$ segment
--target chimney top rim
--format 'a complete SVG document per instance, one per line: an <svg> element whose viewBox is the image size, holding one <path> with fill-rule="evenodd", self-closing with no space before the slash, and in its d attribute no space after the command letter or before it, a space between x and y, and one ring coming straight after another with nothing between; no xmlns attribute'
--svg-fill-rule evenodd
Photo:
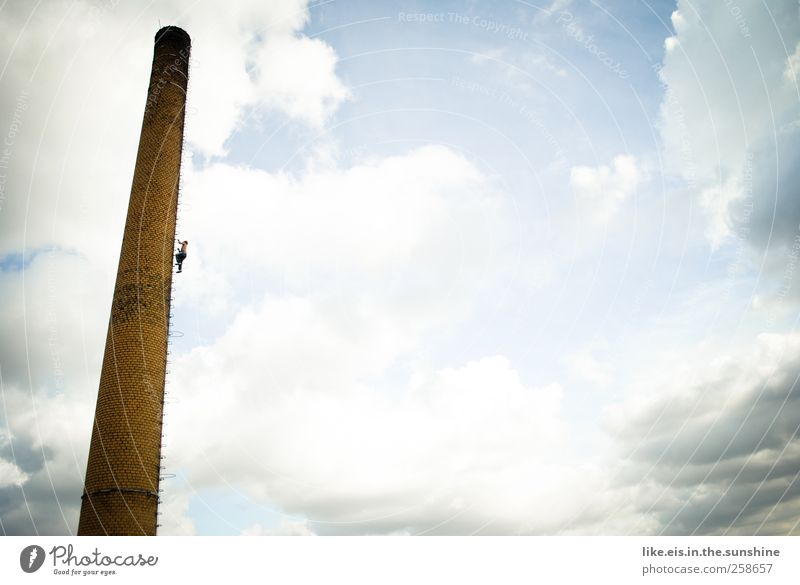
<svg viewBox="0 0 800 585"><path fill-rule="evenodd" d="M170 37L178 37L186 43L186 45L191 46L191 39L188 33L183 29L179 27L171 25L167 25L158 30L155 36L155 43L156 45L164 41Z"/></svg>

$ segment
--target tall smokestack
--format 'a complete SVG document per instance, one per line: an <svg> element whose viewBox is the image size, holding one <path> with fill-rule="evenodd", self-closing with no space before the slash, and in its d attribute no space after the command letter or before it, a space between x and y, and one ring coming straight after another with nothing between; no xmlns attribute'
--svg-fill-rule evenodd
<svg viewBox="0 0 800 585"><path fill-rule="evenodd" d="M191 37L180 28L167 26L156 33L153 61L110 317L102 367L78 530L79 535L156 535L161 452L162 420L174 244Z"/></svg>

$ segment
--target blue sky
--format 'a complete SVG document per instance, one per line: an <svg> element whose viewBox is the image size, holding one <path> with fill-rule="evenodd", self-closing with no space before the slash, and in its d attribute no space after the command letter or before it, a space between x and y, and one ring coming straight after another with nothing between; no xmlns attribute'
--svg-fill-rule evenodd
<svg viewBox="0 0 800 585"><path fill-rule="evenodd" d="M178 235L192 242L184 273L174 280L176 336L169 377L167 462L161 534L796 534L800 464L797 436L798 345L796 144L800 122L800 22L793 2L487 2L235 2L221 15L207 3L174 1L143 7L81 3L4 4L1 132L7 127L0 238L3 343L0 347L3 411L0 439L0 518L6 534L74 533L107 319L155 32L161 22L185 27L193 41Z"/></svg>

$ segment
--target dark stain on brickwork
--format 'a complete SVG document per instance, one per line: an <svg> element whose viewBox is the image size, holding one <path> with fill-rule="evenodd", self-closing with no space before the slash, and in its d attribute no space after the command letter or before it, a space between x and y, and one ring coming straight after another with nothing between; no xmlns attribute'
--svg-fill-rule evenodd
<svg viewBox="0 0 800 585"><path fill-rule="evenodd" d="M114 292L111 316L112 323L116 325L131 321L145 321L157 325L163 325L168 322L170 290L171 281L160 274L149 274L142 271L127 271L134 273L126 278L118 276L118 284Z"/></svg>

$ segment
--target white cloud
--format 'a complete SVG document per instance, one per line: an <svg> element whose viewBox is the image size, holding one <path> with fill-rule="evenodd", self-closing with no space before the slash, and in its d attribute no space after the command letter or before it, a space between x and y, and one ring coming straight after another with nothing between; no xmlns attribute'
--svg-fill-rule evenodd
<svg viewBox="0 0 800 585"><path fill-rule="evenodd" d="M597 167L582 166L572 167L570 174L570 184L577 198L578 213L587 213L591 222L598 224L604 224L611 220L625 201L634 194L641 178L641 173L637 166L635 159L629 155L617 155L613 161L613 169L605 165Z"/></svg>
<svg viewBox="0 0 800 585"><path fill-rule="evenodd" d="M2 488L16 482L0 482L0 508L3 512L4 529L10 534L68 534L76 531L85 468L87 448L91 430L94 402L93 389L96 393L96 378L89 386L76 379L64 387L64 393L49 396L37 389L6 385L3 389L3 405L9 416L5 423L13 434L13 455L16 465L25 476L25 480L14 490ZM3 449L5 457L12 455L10 449Z"/></svg>
<svg viewBox="0 0 800 585"><path fill-rule="evenodd" d="M705 234L713 249L716 249L734 233L735 225L731 213L732 204L741 199L744 195L739 179L734 177L723 185L717 185L704 189L700 195L700 204L708 218Z"/></svg>
<svg viewBox="0 0 800 585"><path fill-rule="evenodd" d="M678 34L686 30L687 24L686 19L683 14L680 10L675 10L671 15L670 19L675 29Z"/></svg>
<svg viewBox="0 0 800 585"><path fill-rule="evenodd" d="M206 154L223 155L225 141L242 121L247 108L271 107L292 119L316 126L321 126L343 101L349 97L349 92L335 73L337 58L335 51L321 39L310 39L299 34L309 18L307 0L293 0L289 2L269 2L253 1L233 3L221 12L210 7L204 10L194 6L186 15L177 19L178 25L185 17L187 29L193 40L189 108L194 112L187 127L187 138L191 145Z"/></svg>
<svg viewBox="0 0 800 585"><path fill-rule="evenodd" d="M786 65L783 74L785 80L790 84L797 86L798 82L798 77L800 77L800 43L798 43L793 54L789 55L786 60Z"/></svg>
<svg viewBox="0 0 800 585"><path fill-rule="evenodd" d="M192 496L191 492L181 489L165 489L159 508L160 517L158 533L162 535L179 536L188 536L196 534L196 528L193 521L189 516L189 506ZM166 482L162 482L162 489L168 486Z"/></svg>
<svg viewBox="0 0 800 585"><path fill-rule="evenodd" d="M401 290L415 290L414 295L434 293L435 286L444 294L462 282L483 278L490 262L503 263L498 260L499 251L513 243L508 204L485 177L469 162L445 147L428 146L400 155L366 162L347 169L329 168L306 173L297 178L218 163L186 177L186 184L192 195L192 207L183 214L183 233L191 235L193 249L210 266L233 277L246 271L253 277L267 272L285 280L289 286L308 285L309 281L342 282L346 275ZM220 199L220 193L226 193L224 204Z"/></svg>
<svg viewBox="0 0 800 585"><path fill-rule="evenodd" d="M385 373L425 331L394 313L352 302L338 314L321 309L323 303L297 299L267 299L259 309L243 311L229 331L211 347L197 349L175 362L172 383L183 399L170 420L176 438L169 447L168 456L183 463L195 488L225 483L239 486L253 499L308 518L315 531L389 532L403 529L460 532L476 530L491 520L491 532L556 530L586 496L587 485L602 481L552 459L553 447L568 440L559 412L561 389L558 385L527 387L505 357L491 356L434 372L414 367L399 387ZM179 432L181 428L204 428L220 420L235 420L223 437Z"/></svg>
<svg viewBox="0 0 800 585"><path fill-rule="evenodd" d="M215 318L229 315L234 306L232 285L220 270L209 265L202 255L194 253L194 246L190 245L184 271L173 279L174 301L173 307L178 310L185 308L201 308L205 316Z"/></svg>
<svg viewBox="0 0 800 585"><path fill-rule="evenodd" d="M0 328L4 333L0 341L0 366L2 370L1 407L4 414L0 434L10 437L0 441L0 459L12 460L25 479L20 488L0 490L0 511L5 529L11 534L65 534L75 529L94 407L113 282L111 276L95 268L83 257L59 250L37 254L24 271L0 272Z"/></svg>
<svg viewBox="0 0 800 585"><path fill-rule="evenodd" d="M552 0L548 7L539 10L534 18L534 22L543 22L553 17L556 13L563 12L568 6L572 4L572 0Z"/></svg>
<svg viewBox="0 0 800 585"><path fill-rule="evenodd" d="M322 125L339 104L351 95L335 73L337 58L335 51L321 40L287 35L269 38L255 53L254 60L256 82L255 86L260 102L278 109L294 119L299 119L316 126ZM288 60L285 55L293 55Z"/></svg>
<svg viewBox="0 0 800 585"><path fill-rule="evenodd" d="M241 309L229 329L213 344L176 359L170 387L184 396L170 421L175 437L167 456L182 463L197 489L223 481L243 488L252 498L308 517L314 530L376 532L430 528L438 521L455 522L442 530L477 529L498 504L492 494L499 490L506 494L495 530L544 530L538 521L525 527L514 519L512 500L539 509L530 486L534 476L553 465L543 445L566 439L558 415L560 386L526 387L507 359L498 355L439 370L407 359L424 351L430 337L473 317L468 309L483 289L494 290L515 239L507 201L472 164L446 147L428 146L397 156L368 160L349 168L312 168L298 177L218 164L186 176L194 199L183 220L197 257L233 281L245 267L250 289L279 278L284 285ZM237 421L222 444L178 429L212 424L209 418ZM562 498L564 510L575 497L550 485L541 488ZM218 203L221 192L228 194L223 206ZM559 516L542 512L554 523Z"/></svg>
<svg viewBox="0 0 800 585"><path fill-rule="evenodd" d="M282 518L281 522L275 527L271 528L264 528L261 524L257 523L242 530L241 535L246 536L279 535L277 536L311 536L315 535L307 521Z"/></svg>
<svg viewBox="0 0 800 585"><path fill-rule="evenodd" d="M22 387L29 385L37 392L48 389L52 392L63 392L68 381L85 376L87 364L93 366L101 362L93 355L103 347L95 334L101 331L104 337L108 316L98 311L83 310L87 307L109 308L113 284L112 275L105 274L77 255L56 250L37 254L23 271L0 272L0 328L5 332L0 341L4 383Z"/></svg>
<svg viewBox="0 0 800 585"><path fill-rule="evenodd" d="M778 249L798 223L793 160L798 133L788 137L776 136L776 130L791 128L792 122L800 118L796 85L787 82L792 75L796 54L787 54L800 38L800 19L795 2L782 0L766 5L745 2L734 11L727 3L699 4L681 0L672 16L676 36L667 38L661 79L666 85L666 94L661 106L660 123L668 172L685 179L705 210L708 224L705 234L714 247L719 246L731 232L741 227L751 241L761 246L769 242ZM745 203L738 191L750 191L748 183L752 184L756 207L749 209L747 225L738 226L732 218Z"/></svg>
<svg viewBox="0 0 800 585"><path fill-rule="evenodd" d="M621 404L607 410L606 422L621 456L618 472L619 482L652 486L635 501L640 518L656 518L658 531L669 534L709 533L764 534L787 534L797 530L798 491L795 487L800 456L800 444L797 439L798 421L797 379L800 374L800 336L793 334L760 334L749 344L701 343L670 356L664 355L653 368L641 372L640 381L629 388L630 396Z"/></svg>
<svg viewBox="0 0 800 585"><path fill-rule="evenodd" d="M0 488L12 485L20 486L29 480L29 475L21 470L17 465L0 457Z"/></svg>

